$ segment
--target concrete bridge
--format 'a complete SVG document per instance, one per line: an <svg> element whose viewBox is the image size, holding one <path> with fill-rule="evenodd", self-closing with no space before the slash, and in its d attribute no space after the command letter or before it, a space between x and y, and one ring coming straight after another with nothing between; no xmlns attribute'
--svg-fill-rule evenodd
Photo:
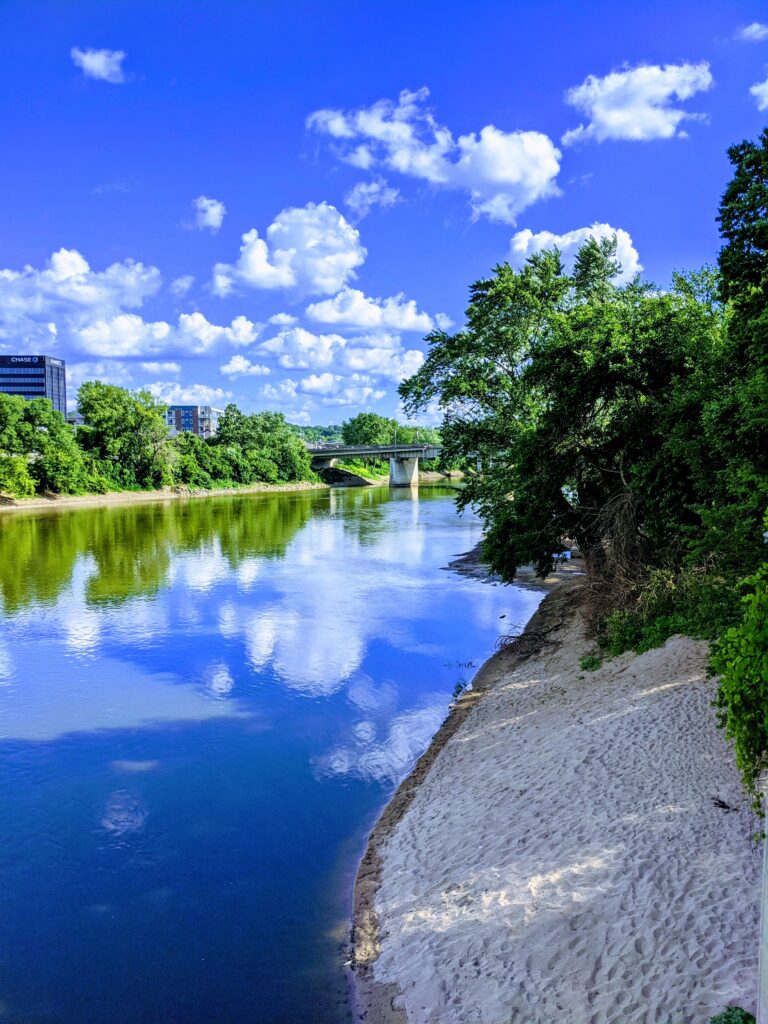
<svg viewBox="0 0 768 1024"><path fill-rule="evenodd" d="M313 469L331 468L339 461L351 459L390 459L390 486L414 486L418 484L418 473L419 459L434 459L441 455L441 447L429 444L393 444L385 445L309 444L307 448L311 455Z"/></svg>

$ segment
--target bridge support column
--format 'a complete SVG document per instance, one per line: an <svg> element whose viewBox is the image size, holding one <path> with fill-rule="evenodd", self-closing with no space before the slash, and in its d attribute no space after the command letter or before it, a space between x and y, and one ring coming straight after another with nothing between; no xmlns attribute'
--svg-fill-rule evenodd
<svg viewBox="0 0 768 1024"><path fill-rule="evenodd" d="M390 460L390 486L397 487L412 487L418 485L418 470L419 462L418 457L398 458L392 457Z"/></svg>

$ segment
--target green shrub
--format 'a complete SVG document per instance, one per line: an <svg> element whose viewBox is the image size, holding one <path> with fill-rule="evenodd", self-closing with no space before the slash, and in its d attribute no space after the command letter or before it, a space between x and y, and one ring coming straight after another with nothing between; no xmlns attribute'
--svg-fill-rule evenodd
<svg viewBox="0 0 768 1024"><path fill-rule="evenodd" d="M744 581L750 590L742 599L744 611L741 623L729 629L715 646L710 663L712 671L721 677L716 701L719 722L725 729L727 737L733 740L736 762L748 790L752 795L756 809L760 810L762 801L757 788L758 777L763 769L768 766L768 563L764 563L755 575Z"/></svg>
<svg viewBox="0 0 768 1024"><path fill-rule="evenodd" d="M680 633L700 639L714 639L739 620L740 581L711 569L697 567L684 569L677 573L667 570L656 570L650 573L646 587L634 609L613 612L598 626L598 639L601 649L614 656L628 650L634 650L640 653L661 645L672 635Z"/></svg>
<svg viewBox="0 0 768 1024"><path fill-rule="evenodd" d="M28 471L27 457L20 455L0 454L0 494L5 494L14 497L25 497L32 496L35 491L34 482Z"/></svg>
<svg viewBox="0 0 768 1024"><path fill-rule="evenodd" d="M710 1019L710 1024L756 1024L755 1017L750 1013L739 1007L730 1007L721 1013Z"/></svg>
<svg viewBox="0 0 768 1024"><path fill-rule="evenodd" d="M580 659L579 666L582 671L595 671L601 667L602 661L601 657L597 654L593 653L584 656Z"/></svg>

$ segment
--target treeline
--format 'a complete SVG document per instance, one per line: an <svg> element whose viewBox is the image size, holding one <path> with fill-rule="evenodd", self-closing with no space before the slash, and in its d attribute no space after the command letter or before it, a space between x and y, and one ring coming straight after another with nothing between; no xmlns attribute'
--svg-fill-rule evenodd
<svg viewBox="0 0 768 1024"><path fill-rule="evenodd" d="M596 636L606 651L643 650L678 632L718 640L713 665L721 675L720 710L746 781L753 792L759 772L768 765L768 571L764 564L768 469L768 129L757 143L745 142L728 151L735 173L721 201L718 219L723 240L717 266L674 275L671 287L663 290L638 278L620 286L615 240L587 241L568 273L557 249L533 255L520 271L500 264L491 277L472 284L465 328L456 334L432 333L425 365L399 389L407 411L414 415L436 400L444 411L443 442L450 458L480 458L485 473L469 480L458 501L477 507L486 526L486 553L494 568L510 580L520 565L533 562L543 575L566 546L576 542L586 560L589 607Z"/></svg>
<svg viewBox="0 0 768 1024"><path fill-rule="evenodd" d="M313 480L309 454L301 438L280 413L266 412L245 414L232 404L226 407L215 436L205 440L189 432L171 437L165 419L166 407L144 391L135 392L100 382L85 382L78 391L78 409L85 423L74 430L45 398L25 401L17 396L0 394L0 493L21 497L46 492L73 494L184 486L202 488Z"/></svg>
<svg viewBox="0 0 768 1024"><path fill-rule="evenodd" d="M214 436L204 439L188 431L171 437L165 418L166 406L148 393L97 382L85 382L78 391L78 410L85 423L75 429L44 398L26 401L18 396L0 393L0 494L24 498L39 493L77 494L184 487L200 489L315 480L305 442L335 440L361 444L439 442L439 433L429 428L411 427L372 413L363 413L336 427L299 427L288 423L280 412L243 413L233 403L227 406Z"/></svg>

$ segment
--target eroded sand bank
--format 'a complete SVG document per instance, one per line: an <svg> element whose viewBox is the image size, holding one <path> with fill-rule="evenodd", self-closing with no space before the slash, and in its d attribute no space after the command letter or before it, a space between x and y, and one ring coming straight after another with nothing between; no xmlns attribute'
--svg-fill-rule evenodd
<svg viewBox="0 0 768 1024"><path fill-rule="evenodd" d="M361 1014L369 1024L407 1021L411 1024L646 1024L699 1024L731 1003L755 1010L760 847L749 838L756 828L711 705L716 684L706 677L706 645L680 636L644 655L623 655L590 674L579 671L579 656L591 650L571 585L550 594L528 628L540 632L559 623L539 653L520 661L507 651L492 658L479 673L476 692L468 695L386 810L372 837L357 880L355 907L355 945Z"/></svg>

